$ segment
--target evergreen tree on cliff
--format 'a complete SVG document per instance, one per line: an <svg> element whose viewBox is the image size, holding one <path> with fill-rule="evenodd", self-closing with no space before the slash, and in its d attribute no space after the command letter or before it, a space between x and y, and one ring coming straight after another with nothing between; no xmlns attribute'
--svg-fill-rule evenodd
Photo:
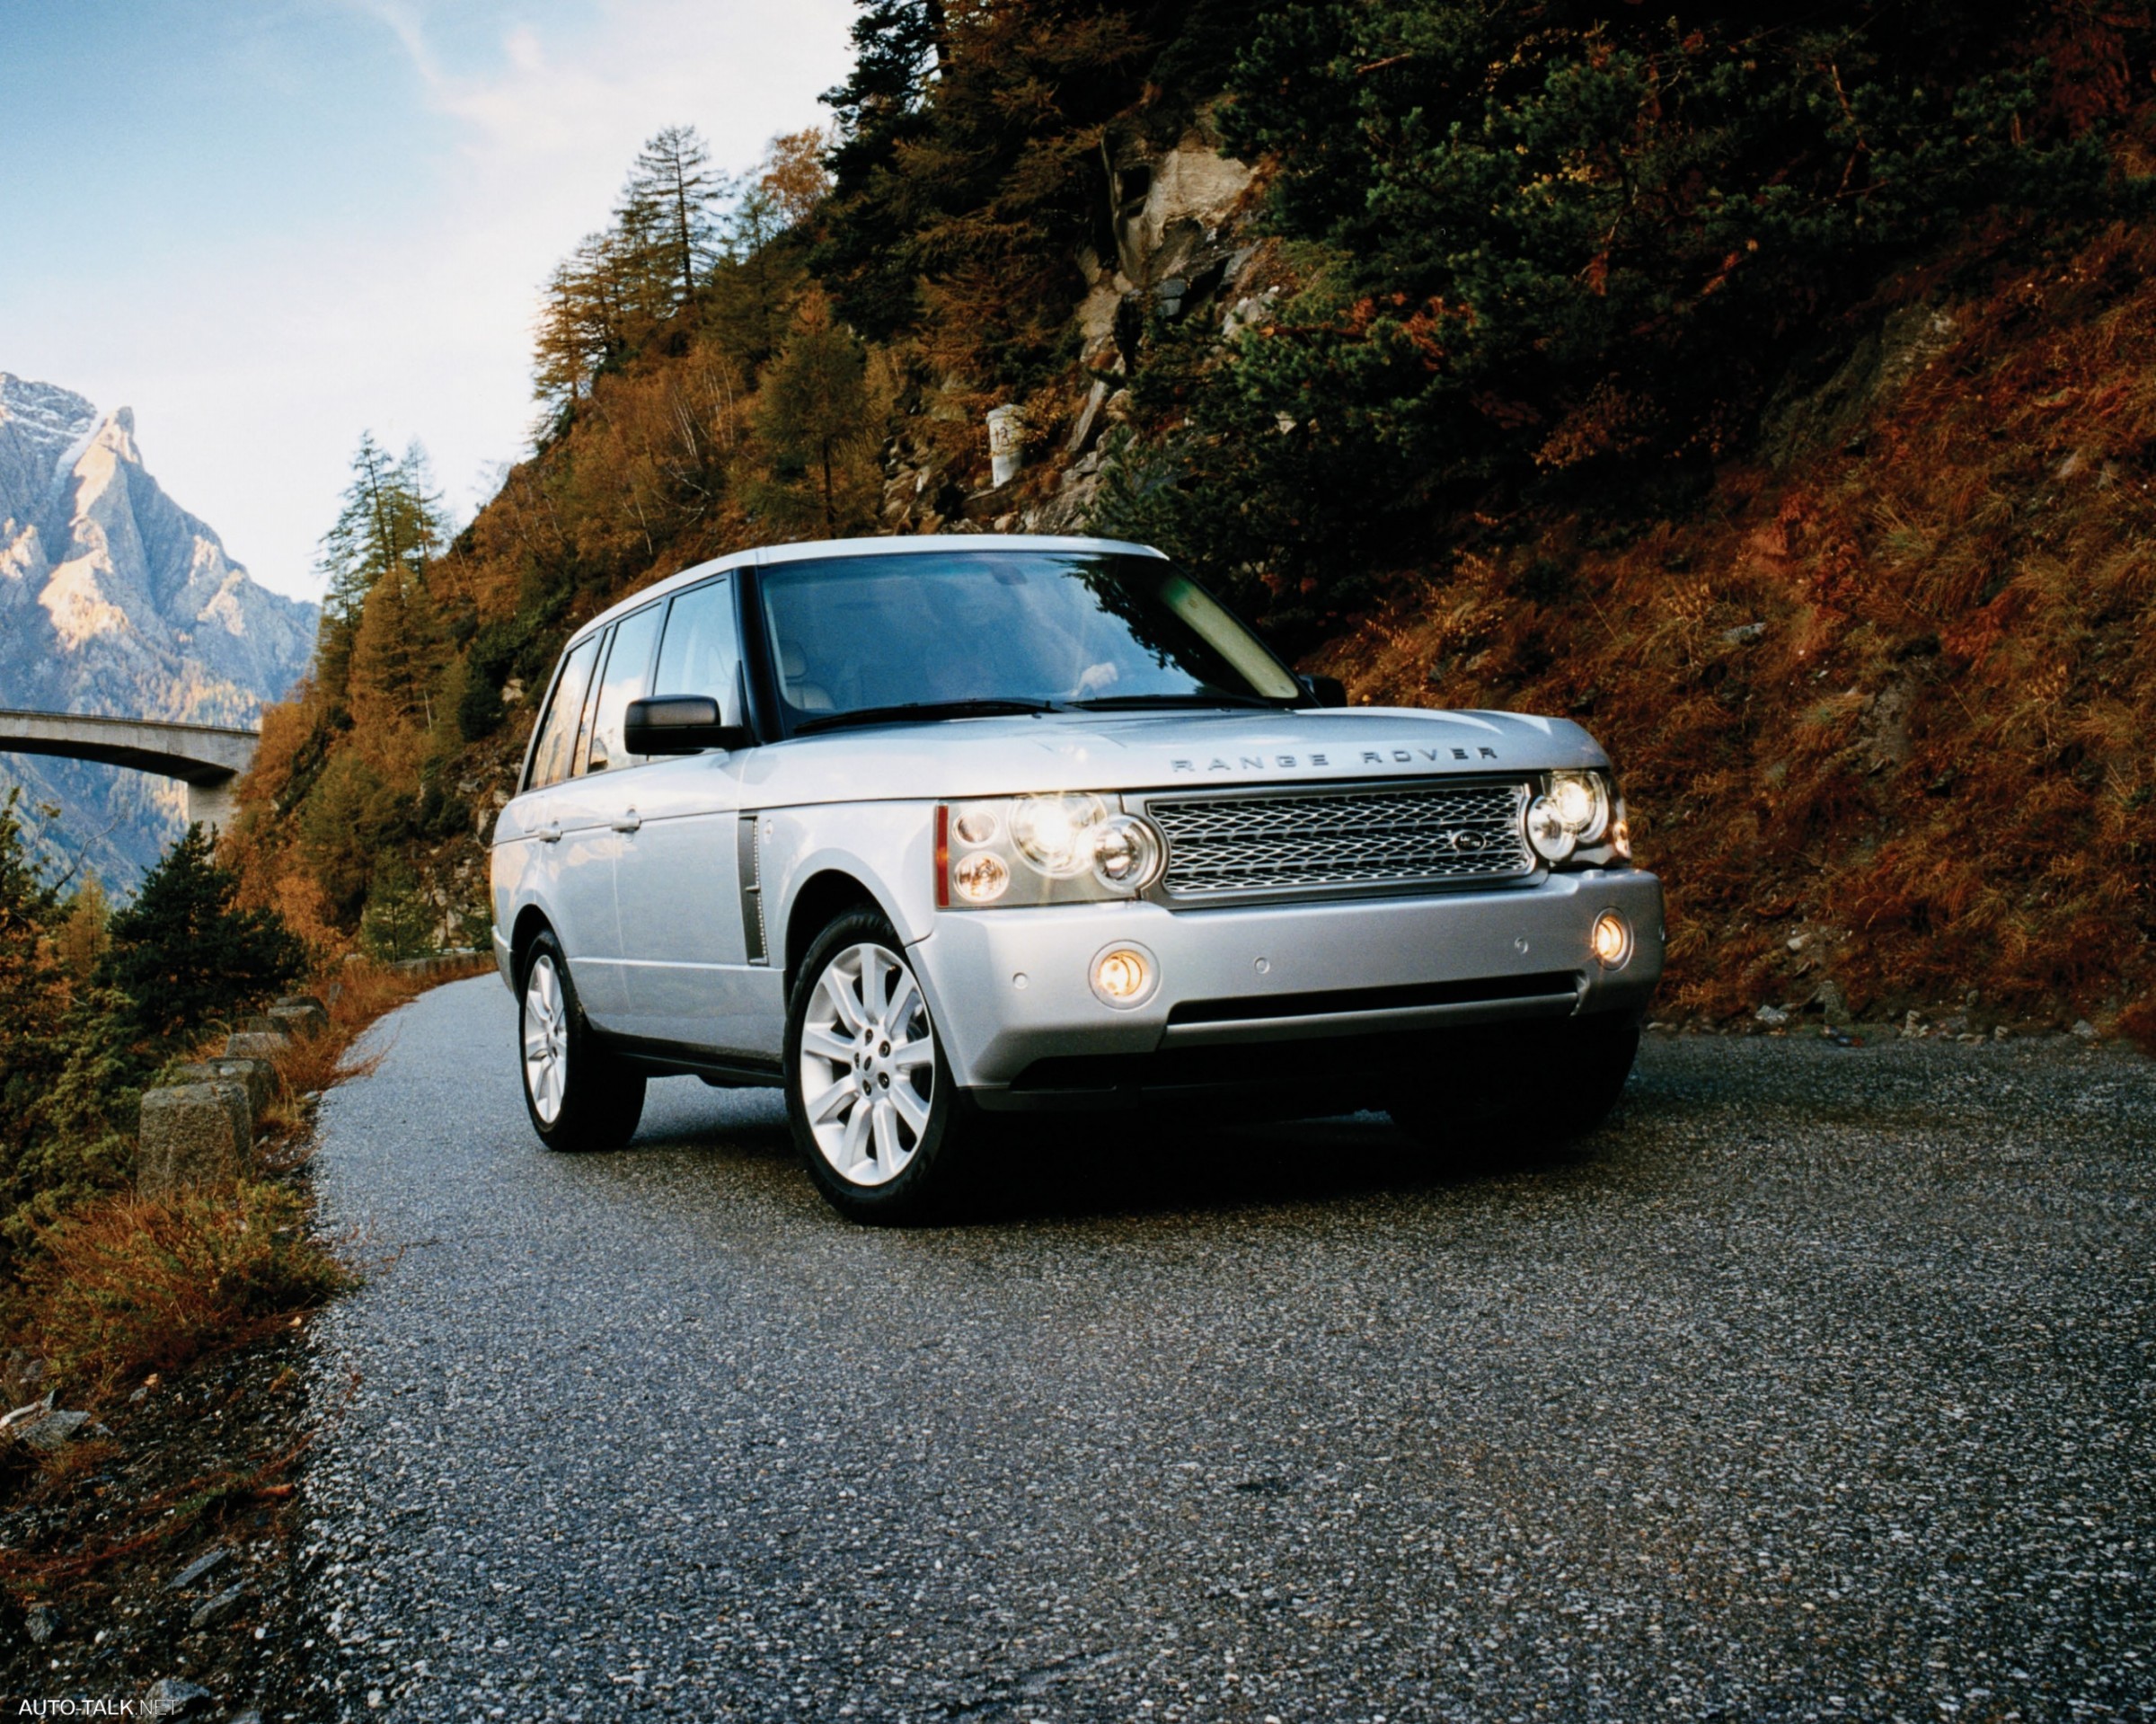
<svg viewBox="0 0 2156 1724"><path fill-rule="evenodd" d="M238 875L216 862L205 828L197 824L172 846L144 880L135 901L110 917L109 950L98 967L98 981L124 995L120 1022L139 1039L161 1040L227 1019L263 1004L305 969L305 950L275 914L238 905Z"/></svg>
<svg viewBox="0 0 2156 1724"><path fill-rule="evenodd" d="M420 579L428 559L438 553L448 537L449 523L435 490L424 449L414 440L401 460L393 459L368 432L363 432L337 520L323 539L317 568L326 579L317 662L317 680L332 699L343 698L369 594L386 573L396 570L402 579Z"/></svg>
<svg viewBox="0 0 2156 1724"><path fill-rule="evenodd" d="M705 144L694 128L671 126L653 136L638 154L615 217L620 231L632 240L632 251L643 253L653 277L666 280L667 293L676 307L690 305L715 252L713 208L724 189L722 179L712 170Z"/></svg>

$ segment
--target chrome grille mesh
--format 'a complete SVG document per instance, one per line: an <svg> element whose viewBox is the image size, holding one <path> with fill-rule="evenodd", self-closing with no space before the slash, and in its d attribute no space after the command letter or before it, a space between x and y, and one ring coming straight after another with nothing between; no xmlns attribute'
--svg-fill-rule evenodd
<svg viewBox="0 0 2156 1724"><path fill-rule="evenodd" d="M1169 859L1162 883L1170 897L1187 899L1245 892L1504 880L1528 874L1534 866L1522 831L1524 786L1480 784L1330 793L1151 799L1145 809L1168 839Z"/></svg>

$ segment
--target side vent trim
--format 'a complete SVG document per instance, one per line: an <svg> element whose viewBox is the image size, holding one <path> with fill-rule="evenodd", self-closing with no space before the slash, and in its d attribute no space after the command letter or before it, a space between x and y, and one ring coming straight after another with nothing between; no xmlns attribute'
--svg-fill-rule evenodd
<svg viewBox="0 0 2156 1724"><path fill-rule="evenodd" d="M757 836L760 811L743 812L738 825L738 865L747 961L752 966L769 966Z"/></svg>

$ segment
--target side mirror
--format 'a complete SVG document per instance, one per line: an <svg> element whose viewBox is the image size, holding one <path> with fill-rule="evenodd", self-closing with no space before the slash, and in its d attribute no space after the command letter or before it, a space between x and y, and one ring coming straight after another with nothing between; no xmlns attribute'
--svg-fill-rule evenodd
<svg viewBox="0 0 2156 1724"><path fill-rule="evenodd" d="M1348 704L1347 691L1341 679L1325 675L1303 675L1298 680L1309 697L1311 703L1320 707L1344 708Z"/></svg>
<svg viewBox="0 0 2156 1724"><path fill-rule="evenodd" d="M643 756L684 755L711 748L733 750L752 746L753 737L746 727L722 723L718 702L710 696L672 695L635 700L628 705L623 723L623 746L629 754Z"/></svg>

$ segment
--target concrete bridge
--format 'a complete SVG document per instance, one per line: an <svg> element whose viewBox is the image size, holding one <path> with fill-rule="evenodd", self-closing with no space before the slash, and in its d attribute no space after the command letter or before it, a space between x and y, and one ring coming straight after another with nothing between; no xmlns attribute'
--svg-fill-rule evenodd
<svg viewBox="0 0 2156 1724"><path fill-rule="evenodd" d="M187 786L187 818L210 827L227 824L235 809L232 785L251 762L260 737L257 730L101 716L0 710L0 753L29 753L68 757L121 766L180 780Z"/></svg>

